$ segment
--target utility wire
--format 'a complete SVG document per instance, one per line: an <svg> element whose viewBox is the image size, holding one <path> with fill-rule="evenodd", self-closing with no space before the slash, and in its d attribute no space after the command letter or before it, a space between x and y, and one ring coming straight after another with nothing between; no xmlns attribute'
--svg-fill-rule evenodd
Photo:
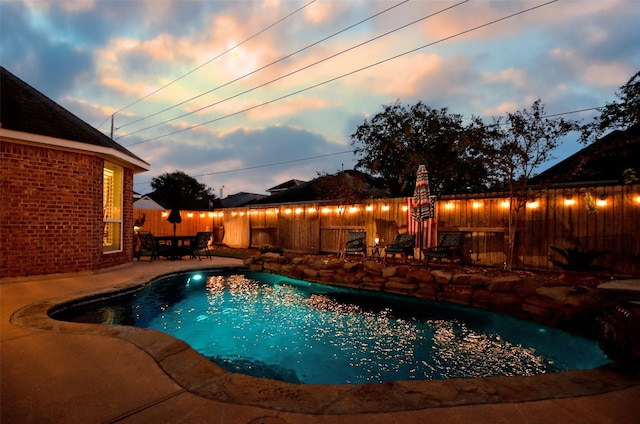
<svg viewBox="0 0 640 424"><path fill-rule="evenodd" d="M166 124L170 122L190 115L233 99L283 79L344 54L372 42L380 39L415 24L459 6L471 0L465 0L461 2L403 25L387 32L355 45L331 55L298 69L256 86L226 98L181 115L169 119L161 122L132 132L119 137L117 139L126 137Z"/></svg>
<svg viewBox="0 0 640 424"><path fill-rule="evenodd" d="M275 22L246 39L228 49L179 77L164 85L158 88L152 92L121 108L112 114L113 115L126 109L154 95L180 80L200 69L215 60L235 49L277 25L315 2L317 0L311 0L310 2L302 6ZM96 128L99 128L111 118L109 117Z"/></svg>
<svg viewBox="0 0 640 424"><path fill-rule="evenodd" d="M127 126L137 123L165 112L204 96L227 86L231 84L254 74L276 64L292 57L306 50L330 39L389 11L411 0L405 0L392 6L338 31L298 50L261 67L207 91L147 116L143 117L120 126L116 129L121 129ZM182 115L172 119L177 119L186 115ZM153 127L148 127L140 131L146 130ZM121 138L132 134L128 134L120 137Z"/></svg>
<svg viewBox="0 0 640 424"><path fill-rule="evenodd" d="M318 87L343 78L374 67L406 55L423 49L458 37L503 21L548 5L556 2L559 0L551 0L549 1L523 10L474 27L415 48L374 63L324 81L259 104L195 125L187 127L162 135L138 142L127 145L127 147L148 142L187 131L206 125L267 105Z"/></svg>
<svg viewBox="0 0 640 424"><path fill-rule="evenodd" d="M222 174L241 171L250 170L273 166L285 164L305 161L349 153L356 154L356 149L351 150L303 158L273 163L252 166L248 167L208 173L193 176L195 177L199 177ZM594 107L546 115L542 118L547 118L560 116L596 110L600 109L605 106L600 106L598 107ZM134 185L148 184L151 181L136 183Z"/></svg>
<svg viewBox="0 0 640 424"><path fill-rule="evenodd" d="M339 155L349 153L355 153L355 150L349 150L347 151L337 152L315 156L284 161L241 168L234 169L230 170L207 173L192 176L193 178L236 172L250 170L273 166L279 165L299 162L317 159L327 157ZM133 185L149 184L150 181L144 182L136 183Z"/></svg>

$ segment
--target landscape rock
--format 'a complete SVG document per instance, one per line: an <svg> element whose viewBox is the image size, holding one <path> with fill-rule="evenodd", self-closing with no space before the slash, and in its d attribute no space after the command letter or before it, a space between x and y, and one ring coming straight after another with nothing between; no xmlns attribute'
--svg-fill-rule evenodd
<svg viewBox="0 0 640 424"><path fill-rule="evenodd" d="M435 271L431 271L431 273L437 283L444 285L448 284L452 281L453 277L454 276L450 273L445 271L439 270L433 270Z"/></svg>
<svg viewBox="0 0 640 424"><path fill-rule="evenodd" d="M458 272L447 269L430 269L425 266L416 266L392 264L388 266L383 261L346 261L340 258L309 255L282 260L283 256L272 253L256 256L243 261L251 271L272 272L323 284L373 291L383 291L428 300L445 302L475 307L537 321L545 324L571 328L584 327L578 330L593 331L596 327L596 317L607 299L601 291L585 285L575 286L567 285L565 281L560 281L555 285L548 279L535 279L530 275L524 277L520 274L506 275L501 271L467 268Z"/></svg>

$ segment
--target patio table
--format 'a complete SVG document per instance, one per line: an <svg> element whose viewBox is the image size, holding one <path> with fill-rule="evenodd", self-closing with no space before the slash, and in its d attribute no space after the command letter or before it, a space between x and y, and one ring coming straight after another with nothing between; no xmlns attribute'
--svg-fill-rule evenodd
<svg viewBox="0 0 640 424"><path fill-rule="evenodd" d="M163 244L168 246L166 253L162 254L170 260L174 260L181 259L182 257L190 254L189 246L194 237L195 236L153 236L159 244Z"/></svg>

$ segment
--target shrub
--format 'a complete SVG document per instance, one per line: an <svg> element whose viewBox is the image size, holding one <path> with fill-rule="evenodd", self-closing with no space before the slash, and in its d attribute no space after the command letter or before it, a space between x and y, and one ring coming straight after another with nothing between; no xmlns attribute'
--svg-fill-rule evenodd
<svg viewBox="0 0 640 424"><path fill-rule="evenodd" d="M592 264L595 260L608 254L608 251L598 251L594 249L588 250L581 250L578 248L559 248L551 245L551 249L560 255L565 260L563 261L552 258L549 259L554 265L568 271L584 272L595 271L601 271L607 268L604 266Z"/></svg>

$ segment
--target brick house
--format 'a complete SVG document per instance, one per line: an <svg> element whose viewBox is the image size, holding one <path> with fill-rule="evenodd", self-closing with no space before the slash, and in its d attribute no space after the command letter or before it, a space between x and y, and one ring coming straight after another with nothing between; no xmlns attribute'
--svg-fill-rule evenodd
<svg viewBox="0 0 640 424"><path fill-rule="evenodd" d="M0 66L0 279L50 274L91 273L101 269L132 262L133 238L133 175L149 169L150 165Z"/></svg>

